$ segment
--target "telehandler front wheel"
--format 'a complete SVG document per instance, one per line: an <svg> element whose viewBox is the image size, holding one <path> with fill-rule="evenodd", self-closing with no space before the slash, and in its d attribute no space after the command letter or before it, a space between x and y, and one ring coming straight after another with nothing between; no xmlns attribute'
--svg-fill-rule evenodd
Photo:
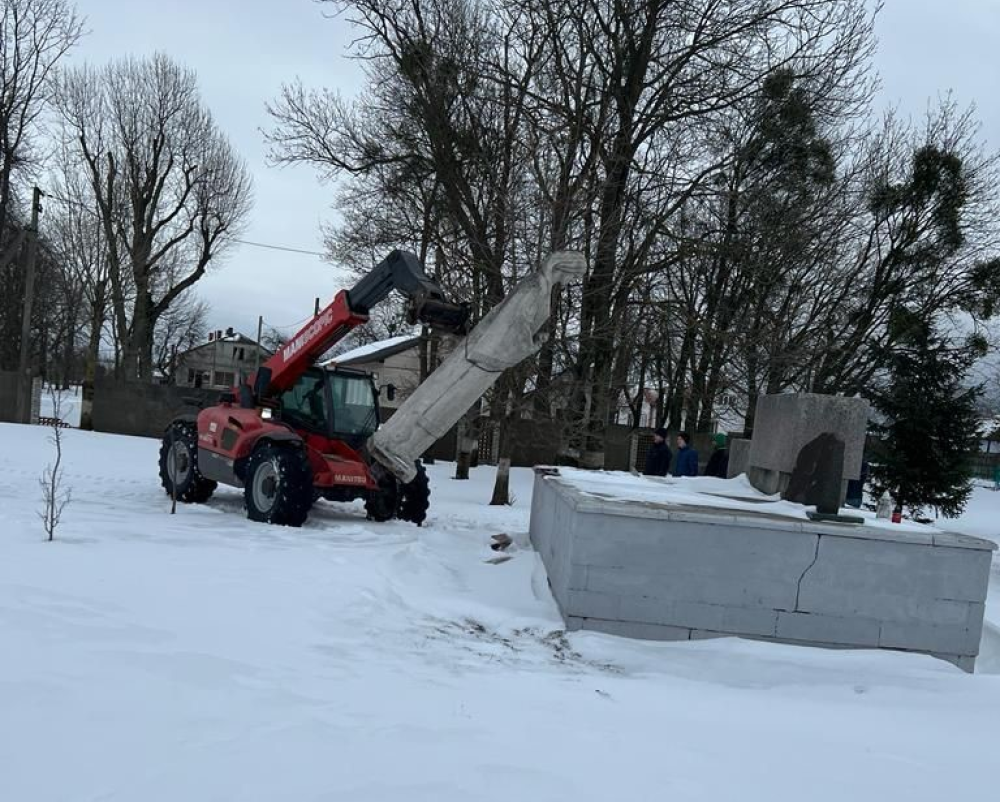
<svg viewBox="0 0 1000 802"><path fill-rule="evenodd" d="M297 527L302 525L306 520L314 499L313 476L304 447L290 446L278 446L271 443L264 443L251 454L246 467L244 493L248 519L255 521Z"/></svg>

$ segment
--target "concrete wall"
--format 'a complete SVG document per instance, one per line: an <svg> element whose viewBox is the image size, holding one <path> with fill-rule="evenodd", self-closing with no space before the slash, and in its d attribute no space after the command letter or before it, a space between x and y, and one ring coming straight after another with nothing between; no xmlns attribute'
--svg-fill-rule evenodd
<svg viewBox="0 0 1000 802"><path fill-rule="evenodd" d="M93 427L95 431L160 438L173 417L184 412L196 412L198 408L185 405L184 397L196 397L213 404L219 397L220 391L126 382L109 379L101 379L95 384L93 410Z"/></svg>
<svg viewBox="0 0 1000 802"><path fill-rule="evenodd" d="M667 640L730 635L821 646L899 649L932 654L971 672L978 652L993 543L957 535L809 522L769 515L608 500L580 494L565 479L537 474L531 512L530 536L546 567L552 591L570 629L586 628L623 636Z"/></svg>
<svg viewBox="0 0 1000 802"><path fill-rule="evenodd" d="M395 400L389 400L385 391L381 390L379 403L381 408L395 410L409 397L419 384L420 371L419 348L414 347L383 359L346 365L352 370L361 370L374 374L377 387L381 388L391 384L396 388Z"/></svg>
<svg viewBox="0 0 1000 802"><path fill-rule="evenodd" d="M18 418L18 399L17 395L18 381L18 375L16 371L0 371L0 422L27 423L37 423L40 414L41 382L37 377L33 380L29 404L29 420L23 421Z"/></svg>

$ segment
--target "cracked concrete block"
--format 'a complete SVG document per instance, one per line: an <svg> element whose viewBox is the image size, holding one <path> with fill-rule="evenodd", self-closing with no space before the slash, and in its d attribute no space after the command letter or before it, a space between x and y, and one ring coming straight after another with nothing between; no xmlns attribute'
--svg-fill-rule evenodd
<svg viewBox="0 0 1000 802"><path fill-rule="evenodd" d="M732 637L738 637L730 633L716 632L692 629L690 635L690 640L702 640Z"/></svg>
<svg viewBox="0 0 1000 802"><path fill-rule="evenodd" d="M841 617L829 615L789 612L778 612L775 636L780 639L860 646L879 646L880 624L878 620L855 617Z"/></svg>
<svg viewBox="0 0 1000 802"><path fill-rule="evenodd" d="M654 522L644 519L625 519L596 515L579 516L574 534L574 560L577 564L612 568L635 567L652 573L659 570L674 571L693 564L711 564L714 570L732 573L742 567L773 574L772 558L776 555L786 555L789 562L804 560L803 567L812 560L815 550L815 538L804 537L794 527L787 530L742 527L736 524L720 525L718 519L711 523L682 522L680 512L668 519Z"/></svg>
<svg viewBox="0 0 1000 802"><path fill-rule="evenodd" d="M777 613L772 609L758 607L750 608L648 597L627 596L622 598L620 610L622 619L640 622L683 627L722 633L774 634Z"/></svg>
<svg viewBox="0 0 1000 802"><path fill-rule="evenodd" d="M656 640L669 641L690 639L691 630L687 628L623 621L606 620L593 618L583 620L583 628L617 636L648 640Z"/></svg>
<svg viewBox="0 0 1000 802"><path fill-rule="evenodd" d="M985 607L985 603L974 603L968 605L968 617L964 626L971 631L981 632L983 628Z"/></svg>
<svg viewBox="0 0 1000 802"><path fill-rule="evenodd" d="M574 564L569 567L568 582L568 590L583 590L586 588L587 566Z"/></svg>
<svg viewBox="0 0 1000 802"><path fill-rule="evenodd" d="M546 568L553 595L570 630L584 628L629 637L674 640L728 635L836 648L879 647L932 653L968 669L978 649L993 544L972 538L959 539L864 526L847 528L727 511L717 514L705 507L638 505L617 499L596 498L558 477L537 478L530 535Z"/></svg>
<svg viewBox="0 0 1000 802"><path fill-rule="evenodd" d="M755 635L773 635L776 630L778 610L765 610L731 607L725 607L719 632L726 632Z"/></svg>
<svg viewBox="0 0 1000 802"><path fill-rule="evenodd" d="M954 618L957 608L948 602L980 602L985 598L992 552L967 549L930 547L919 544L825 536L820 541L817 563L802 580L797 609L825 613L849 612L898 620L924 620L929 617L936 622L945 623Z"/></svg>
<svg viewBox="0 0 1000 802"><path fill-rule="evenodd" d="M568 592L564 610L570 615L582 618L595 618L615 620L621 617L622 598L618 595L571 589Z"/></svg>
<svg viewBox="0 0 1000 802"><path fill-rule="evenodd" d="M756 577L748 570L748 576L740 576L738 571L719 573L693 564L688 571L681 571L679 566L669 574L641 574L629 569L590 567L587 574L587 590L629 597L671 598L679 602L696 602L736 607L776 609L781 606L794 606L796 586L795 577L768 576Z"/></svg>
<svg viewBox="0 0 1000 802"><path fill-rule="evenodd" d="M967 673L974 673L975 667L976 657L968 655L959 655L943 653L930 653L930 656L951 663Z"/></svg>
<svg viewBox="0 0 1000 802"><path fill-rule="evenodd" d="M839 615L851 615L876 618L887 621L922 623L968 627L971 602L942 599L921 598L915 594L910 595L886 593L877 588L863 591L831 588L819 589L814 586L806 586L802 589L796 611L800 612Z"/></svg>
<svg viewBox="0 0 1000 802"><path fill-rule="evenodd" d="M893 622L883 622L878 645L885 648L893 648L920 651L932 653L945 653L963 655L978 655L981 631L955 627L939 626L928 624L904 624Z"/></svg>

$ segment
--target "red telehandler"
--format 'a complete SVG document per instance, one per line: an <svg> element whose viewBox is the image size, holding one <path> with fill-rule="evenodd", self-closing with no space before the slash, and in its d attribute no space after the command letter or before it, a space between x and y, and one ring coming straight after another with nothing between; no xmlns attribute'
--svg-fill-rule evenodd
<svg viewBox="0 0 1000 802"><path fill-rule="evenodd" d="M429 507L429 484L418 458L461 417L506 368L515 365L542 345L538 333L547 319L551 288L583 273L583 257L566 251L550 255L540 269L521 281L501 304L494 308L380 429L377 391L371 376L365 372L317 367L317 360L352 330L368 321L368 312L395 290L407 297L407 319L459 337L467 332L468 305L448 302L413 254L395 250L351 289L339 292L330 304L252 375L221 396L217 405L176 417L164 434L159 457L159 474L166 493L183 502L202 503L210 497L219 483L243 488L247 515L251 520L294 526L302 525L317 497L341 502L364 498L369 518L380 521L396 517L421 525Z"/></svg>

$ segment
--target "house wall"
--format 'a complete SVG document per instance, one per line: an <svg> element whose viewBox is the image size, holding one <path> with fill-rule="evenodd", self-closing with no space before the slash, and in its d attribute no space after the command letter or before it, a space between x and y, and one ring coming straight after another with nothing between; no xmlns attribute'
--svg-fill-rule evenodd
<svg viewBox="0 0 1000 802"><path fill-rule="evenodd" d="M419 384L420 372L419 349L415 347L381 360L353 363L343 366L358 370L363 370L376 376L376 384L379 388L384 388L390 384L394 385L396 389L395 399L390 401L385 390L381 389L379 402L381 407L388 410L396 410L416 388Z"/></svg>
<svg viewBox="0 0 1000 802"><path fill-rule="evenodd" d="M270 352L252 343L228 340L224 338L199 347L178 356L176 372L176 385L180 387L196 387L194 376L201 373L204 377L201 387L219 389L225 389L233 386L241 371L246 375L255 370L258 352L261 364L271 356Z"/></svg>

